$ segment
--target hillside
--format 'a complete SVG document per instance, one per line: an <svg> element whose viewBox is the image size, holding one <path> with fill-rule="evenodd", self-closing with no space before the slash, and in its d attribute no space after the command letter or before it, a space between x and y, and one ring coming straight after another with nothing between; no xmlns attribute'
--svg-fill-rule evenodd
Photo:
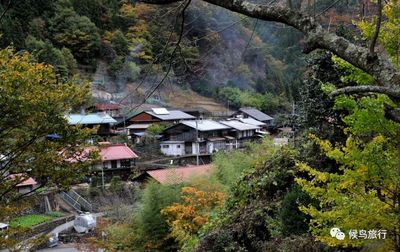
<svg viewBox="0 0 400 252"><path fill-rule="evenodd" d="M281 102L291 100L299 83L298 78L302 73L299 67L294 73L285 61L273 55L274 48L282 42L263 39L259 35L268 29L276 31L281 29L267 23L259 23L221 9L216 9L196 0L187 8L182 40L172 59L172 53L180 33L180 16L175 6L164 8L142 4L132 4L127 1L106 1L102 0L88 1L68 0L46 1L30 1L13 2L10 6L3 4L3 9L8 7L1 28L4 34L0 40L0 46L6 46L12 44L19 50L29 50L38 61L51 64L64 79L77 75L94 83L95 98L100 92L103 99L112 97L115 102L120 102L121 97L131 95L142 101L152 97L152 91L163 78L171 64L171 69L161 86L175 86L185 89L189 88L200 94L226 104L226 99L219 94L218 89L227 86L250 92L268 93L273 96L284 96ZM132 87L138 87L145 89L136 93L131 92ZM229 100L230 106L242 105ZM303 64L301 60L296 62L297 67ZM293 50L300 52L297 44ZM293 41L288 44L298 43Z"/></svg>

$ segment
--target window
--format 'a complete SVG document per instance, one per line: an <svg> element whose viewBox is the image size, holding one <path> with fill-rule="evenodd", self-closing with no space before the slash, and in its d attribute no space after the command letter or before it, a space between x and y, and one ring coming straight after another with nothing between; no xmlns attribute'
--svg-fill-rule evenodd
<svg viewBox="0 0 400 252"><path fill-rule="evenodd" d="M181 148L181 146L179 145L177 145L177 148Z"/></svg>
<svg viewBox="0 0 400 252"><path fill-rule="evenodd" d="M117 168L117 160L112 160L111 163L111 168Z"/></svg>
<svg viewBox="0 0 400 252"><path fill-rule="evenodd" d="M162 148L167 149L165 148L169 148L169 145L163 145Z"/></svg>
<svg viewBox="0 0 400 252"><path fill-rule="evenodd" d="M129 159L125 159L120 161L121 163L121 167L124 168L130 168L131 166L131 160Z"/></svg>

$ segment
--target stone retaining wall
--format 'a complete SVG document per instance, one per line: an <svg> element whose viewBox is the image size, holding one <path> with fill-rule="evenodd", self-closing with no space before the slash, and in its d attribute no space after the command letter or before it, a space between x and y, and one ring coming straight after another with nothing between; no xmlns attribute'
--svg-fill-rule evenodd
<svg viewBox="0 0 400 252"><path fill-rule="evenodd" d="M58 226L75 219L75 215L69 215L67 216L66 216L54 219L47 222L42 223L32 227L29 231L23 234L22 236L18 237L18 239L23 240L25 240L42 233L47 233L51 231Z"/></svg>

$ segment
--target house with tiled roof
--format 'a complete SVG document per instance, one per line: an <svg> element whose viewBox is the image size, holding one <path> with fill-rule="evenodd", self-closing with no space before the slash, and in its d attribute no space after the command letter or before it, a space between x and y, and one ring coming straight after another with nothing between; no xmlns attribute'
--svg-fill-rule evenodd
<svg viewBox="0 0 400 252"><path fill-rule="evenodd" d="M125 121L124 125L128 131L130 137L138 142L137 140L146 135L146 130L153 124L162 124L167 126L178 123L184 120L192 120L196 118L189 114L177 109L153 108L149 110L145 110L134 115L130 117ZM122 126L121 122L118 126Z"/></svg>
<svg viewBox="0 0 400 252"><path fill-rule="evenodd" d="M178 156L194 154L200 154L213 153L226 148L226 143L233 140L229 136L230 127L213 120L187 120L179 123L168 128L163 131L163 140L160 144L162 153L169 156Z"/></svg>
<svg viewBox="0 0 400 252"><path fill-rule="evenodd" d="M65 116L66 120L67 120L69 125L71 125L75 126L80 125L84 127L91 128L98 126L97 134L102 136L106 136L111 134L111 126L117 123L117 121L112 117L108 114L104 112L100 112L98 113L89 113L69 114Z"/></svg>
<svg viewBox="0 0 400 252"><path fill-rule="evenodd" d="M91 146L85 148L85 152L89 152L94 151L98 152L101 162L93 165L93 168L99 170L104 170L127 169L131 169L136 163L138 156L130 147L123 143L119 144L119 143L100 142L98 146Z"/></svg>
<svg viewBox="0 0 400 252"><path fill-rule="evenodd" d="M239 118L251 118L263 123L264 123L267 125L271 125L273 121L273 118L257 109L252 107L245 107L240 109L232 115L232 117Z"/></svg>
<svg viewBox="0 0 400 252"><path fill-rule="evenodd" d="M38 184L35 179L26 175L19 173L17 174L11 174L7 177L12 180L17 180L15 181L19 182L15 187L18 192L22 194L25 194L30 192L35 189L38 185Z"/></svg>
<svg viewBox="0 0 400 252"><path fill-rule="evenodd" d="M168 156L178 156L200 154L211 154L220 151L225 151L242 147L245 141L253 140L262 136L261 126L265 124L254 119L246 120L249 122L244 122L238 119L230 119L218 121L207 119L204 120L185 120L168 128L163 131L163 140L160 144L161 150L162 153Z"/></svg>

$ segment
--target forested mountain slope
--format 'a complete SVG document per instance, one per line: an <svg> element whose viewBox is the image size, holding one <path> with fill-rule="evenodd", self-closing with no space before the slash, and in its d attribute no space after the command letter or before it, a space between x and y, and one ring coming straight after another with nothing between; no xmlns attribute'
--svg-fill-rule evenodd
<svg viewBox="0 0 400 252"><path fill-rule="evenodd" d="M2 11L6 10L1 26L2 35L0 42L1 47L12 45L18 50L31 51L38 61L51 64L62 77L66 78L77 74L94 82L97 89L112 93L119 93L121 98L136 87L144 88L146 93L157 85L168 70L169 63L173 66L164 83L190 88L203 95L224 99L228 94L230 106L253 105L260 108L276 110L279 103L283 106L296 92L304 63L301 57L294 62L289 58L285 59L276 54L276 47L288 47L292 54L300 55L299 42L300 36L287 38L284 44L274 35L282 31L288 34L293 32L276 26L234 14L222 9L211 8L206 4L195 1L188 8L183 26L182 39L178 49L174 51L180 32L180 16L177 5L163 8L124 1L87 0L27 1L2 1L1 6ZM239 97L239 89L262 94L268 93L269 100L275 99L275 105L262 105L257 98L249 104L243 104L246 97ZM145 94L132 92L134 97L146 98ZM226 86L238 88L238 90L219 90ZM96 70L101 68L100 74L95 75Z"/></svg>

